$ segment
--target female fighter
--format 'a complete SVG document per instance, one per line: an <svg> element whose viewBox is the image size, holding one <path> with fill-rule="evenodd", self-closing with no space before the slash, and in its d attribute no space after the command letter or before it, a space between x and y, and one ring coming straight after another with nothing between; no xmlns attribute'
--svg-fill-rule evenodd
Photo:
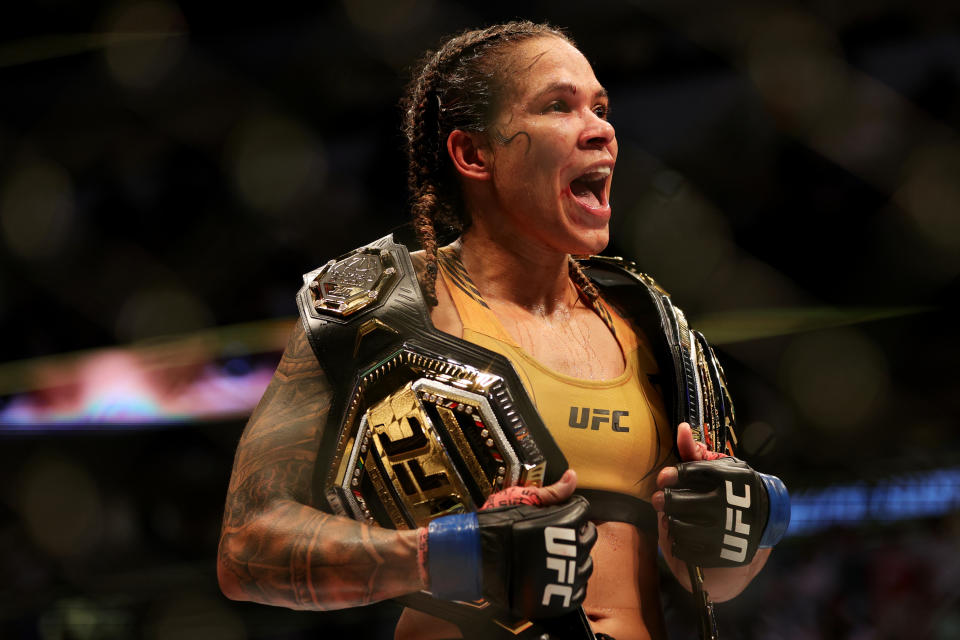
<svg viewBox="0 0 960 640"><path fill-rule="evenodd" d="M732 467L756 489L759 475L740 462L724 464L693 439L689 425L668 425L659 391L650 381L658 371L646 337L607 303L571 256L600 253L608 243L611 185L618 149L607 94L584 56L564 33L549 26L517 21L457 35L425 58L408 89L404 105L413 217L422 248L413 257L434 327L507 356L572 467L555 485L494 493L486 507L523 503L546 509L564 509L577 487L627 495L652 505L650 525L612 520L595 522L596 536L584 542L593 566L577 574L587 592L555 607L583 606L594 632L622 640L665 637L657 579L657 543L674 575L690 589L686 566L673 551L693 548L689 556L723 545L723 530L699 529L670 516L671 492L687 472L675 466L674 442L682 462L711 465L706 475ZM455 581L478 586L488 598L511 591L497 580L520 580L479 568L476 575L439 575L445 568L429 560L450 553L452 532L442 524L412 531L384 530L308 507L317 451L330 402L330 387L300 326L294 331L274 377L247 426L237 451L220 544L218 576L228 597L302 609L331 609L361 605L426 589L438 596L462 599ZM749 546L735 564L706 571L705 584L713 599L721 602L740 593L765 563L770 550L757 548L764 517L749 514L736 523L754 522ZM398 622L397 639L436 640L469 635L452 624L408 608ZM509 539L496 536L483 509L463 535L486 535L481 565L496 563L491 554L512 552ZM439 248L437 236L449 233L457 240Z"/></svg>

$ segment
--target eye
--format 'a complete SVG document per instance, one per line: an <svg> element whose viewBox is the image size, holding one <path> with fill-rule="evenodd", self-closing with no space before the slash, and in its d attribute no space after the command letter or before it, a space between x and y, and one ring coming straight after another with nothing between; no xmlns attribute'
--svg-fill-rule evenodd
<svg viewBox="0 0 960 640"><path fill-rule="evenodd" d="M610 109L609 105L603 104L598 104L593 108L593 112L600 118L605 120L608 119L610 113Z"/></svg>
<svg viewBox="0 0 960 640"><path fill-rule="evenodd" d="M563 100L558 100L553 102L552 102L544 109L544 113L555 112L567 112L568 108L566 104Z"/></svg>

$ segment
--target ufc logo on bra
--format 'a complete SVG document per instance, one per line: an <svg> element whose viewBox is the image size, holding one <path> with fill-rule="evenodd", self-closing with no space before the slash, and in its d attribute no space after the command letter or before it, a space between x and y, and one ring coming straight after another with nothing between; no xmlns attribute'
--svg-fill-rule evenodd
<svg viewBox="0 0 960 640"><path fill-rule="evenodd" d="M601 424L609 423L613 431L618 432L629 432L629 426L622 424L622 420L629 415L629 411L623 410L613 410L611 415L611 410L607 409L592 409L588 407L583 407L571 406L568 423L571 428L583 429L587 429L589 424L590 430L599 430Z"/></svg>
<svg viewBox="0 0 960 640"><path fill-rule="evenodd" d="M720 554L721 558L735 562L743 562L746 557L748 541L746 537L750 532L750 526L742 521L744 510L750 508L751 498L749 485L744 484L744 495L738 495L734 493L732 481L726 480L726 519L725 530L731 533L724 533L723 544Z"/></svg>
<svg viewBox="0 0 960 640"><path fill-rule="evenodd" d="M563 607L569 607L570 600L573 594L573 585L576 573L576 533L574 529L565 527L545 527L544 532L546 550L548 554L546 561L546 569L558 572L556 583L550 583L544 589L542 601L543 606L550 606L550 601L553 596L559 596L563 598ZM563 558L572 558L567 561Z"/></svg>

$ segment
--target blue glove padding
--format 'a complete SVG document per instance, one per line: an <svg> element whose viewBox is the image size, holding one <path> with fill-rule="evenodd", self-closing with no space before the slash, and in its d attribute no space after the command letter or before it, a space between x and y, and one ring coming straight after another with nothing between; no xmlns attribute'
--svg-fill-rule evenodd
<svg viewBox="0 0 960 640"><path fill-rule="evenodd" d="M763 534L759 544L759 548L772 548L783 538L788 528L791 516L791 511L789 494L783 481L776 476L760 473L759 475L766 489L769 503L769 514Z"/></svg>
<svg viewBox="0 0 960 640"><path fill-rule="evenodd" d="M427 538L427 567L432 594L437 598L468 601L484 598L524 618L533 619L552 617L568 612L581 604L586 594L586 585L593 568L590 551L597 538L596 527L587 520L588 501L581 496L574 496L564 504L549 506L515 505L483 510L475 513L436 518L429 524Z"/></svg>

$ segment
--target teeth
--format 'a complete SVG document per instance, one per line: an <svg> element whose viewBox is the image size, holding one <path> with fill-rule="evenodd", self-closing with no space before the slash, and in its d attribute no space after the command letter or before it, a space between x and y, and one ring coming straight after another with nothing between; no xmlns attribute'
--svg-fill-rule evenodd
<svg viewBox="0 0 960 640"><path fill-rule="evenodd" d="M590 182L602 180L611 174L611 169L608 167L602 167L581 175L578 180Z"/></svg>

